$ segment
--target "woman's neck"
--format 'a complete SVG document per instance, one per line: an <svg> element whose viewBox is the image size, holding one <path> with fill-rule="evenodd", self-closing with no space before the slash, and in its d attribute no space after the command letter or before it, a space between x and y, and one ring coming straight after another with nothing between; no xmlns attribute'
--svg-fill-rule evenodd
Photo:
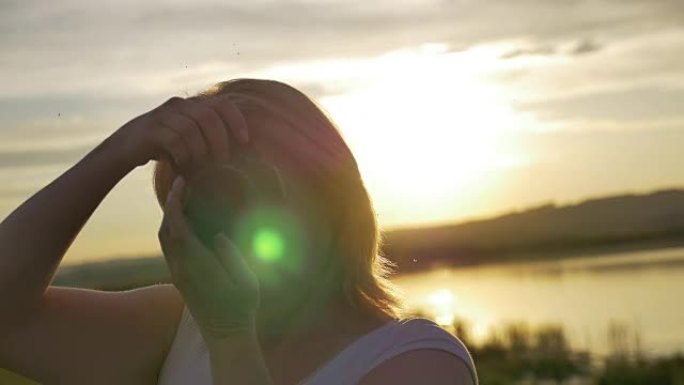
<svg viewBox="0 0 684 385"><path fill-rule="evenodd" d="M366 331L391 320L390 317L368 308L355 308L342 297L323 293L316 295L311 295L305 300L275 314L266 315L265 312L259 314L263 317L257 319L257 330L262 348L270 350L288 350L299 345L318 340L324 341L331 336L354 335Z"/></svg>
<svg viewBox="0 0 684 385"><path fill-rule="evenodd" d="M279 329L257 324L259 339L264 359L275 384L287 384L298 383L322 367L343 349L364 335L390 321L392 317L369 310L355 309L342 299L331 299L322 303L309 302L293 312L288 318L288 323L278 323Z"/></svg>

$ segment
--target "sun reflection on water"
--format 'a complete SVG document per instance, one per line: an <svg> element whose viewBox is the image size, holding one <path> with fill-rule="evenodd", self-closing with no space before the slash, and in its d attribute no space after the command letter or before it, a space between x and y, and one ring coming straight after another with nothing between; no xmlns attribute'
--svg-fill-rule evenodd
<svg viewBox="0 0 684 385"><path fill-rule="evenodd" d="M486 340L490 333L491 325L490 321L486 320L478 320L480 321L473 322L472 326L470 330L471 334L470 336L474 342L478 343L482 343Z"/></svg>
<svg viewBox="0 0 684 385"><path fill-rule="evenodd" d="M449 326L453 324L455 317L456 316L452 313L443 313L435 316L435 320L434 321L441 326Z"/></svg>
<svg viewBox="0 0 684 385"><path fill-rule="evenodd" d="M432 317L436 323L442 326L449 326L453 324L455 317L453 309L456 299L453 293L446 289L440 289L434 292L433 292L427 296L426 301L430 306L430 310Z"/></svg>
<svg viewBox="0 0 684 385"><path fill-rule="evenodd" d="M440 289L433 292L427 297L427 302L431 304L436 307L440 307L445 308L452 306L456 299L454 295L450 290L446 289Z"/></svg>
<svg viewBox="0 0 684 385"><path fill-rule="evenodd" d="M477 309L473 308L459 299L451 290L444 288L440 288L425 295L422 300L420 306L427 316L439 325L451 332L455 333L458 337L467 338L471 341L478 343L485 341L488 337L493 323L491 318Z"/></svg>

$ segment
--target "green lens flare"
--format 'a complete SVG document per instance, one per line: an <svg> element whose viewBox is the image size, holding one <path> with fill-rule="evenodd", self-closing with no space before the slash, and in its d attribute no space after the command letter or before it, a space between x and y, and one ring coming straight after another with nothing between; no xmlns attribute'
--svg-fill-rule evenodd
<svg viewBox="0 0 684 385"><path fill-rule="evenodd" d="M298 276L304 268L305 256L309 252L311 243L302 221L294 210L286 206L264 203L255 205L246 210L237 218L232 232L233 238L240 249L245 253L245 257L251 268L265 287L280 288L290 284L293 276Z"/></svg>
<svg viewBox="0 0 684 385"><path fill-rule="evenodd" d="M283 256L285 246L283 238L279 232L272 228L259 228L254 235L252 245L253 250L256 257L265 262L272 262L280 260Z"/></svg>

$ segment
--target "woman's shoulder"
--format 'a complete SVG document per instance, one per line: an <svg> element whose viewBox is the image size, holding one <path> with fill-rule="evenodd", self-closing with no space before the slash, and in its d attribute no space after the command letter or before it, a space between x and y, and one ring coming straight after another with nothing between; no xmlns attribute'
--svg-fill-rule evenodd
<svg viewBox="0 0 684 385"><path fill-rule="evenodd" d="M432 348L440 350L445 350L458 355L465 359L472 359L467 347L460 339L430 319L420 317L401 318L395 321L386 337L394 349L407 350L411 350L415 348Z"/></svg>
<svg viewBox="0 0 684 385"><path fill-rule="evenodd" d="M358 380L357 385L382 385L386 384L405 385L422 384L445 385L457 384L464 385L477 385L477 377L473 369L467 365L465 361L446 351L431 349L416 349L397 355L373 367Z"/></svg>
<svg viewBox="0 0 684 385"><path fill-rule="evenodd" d="M386 373L391 373L395 370L382 370L372 373L374 369L382 366L386 369L388 365L394 367L398 360L401 366L405 360L420 366L427 350L430 355L438 356L440 362L455 362L454 368L460 370L465 366L474 380L473 383L477 383L474 363L466 347L460 340L431 320L423 318L403 318L389 321L380 327L360 338L341 352L338 356L322 368L318 373L305 383L309 385L330 384L338 385L356 383L369 374L375 375ZM455 361L453 356L458 357Z"/></svg>
<svg viewBox="0 0 684 385"><path fill-rule="evenodd" d="M405 358L409 356L425 356L428 349L433 356L447 357L444 353L458 358L467 367L476 384L477 380L475 365L467 346L457 337L430 319L419 317L401 318L393 322L384 337L383 350L381 351L372 366L378 366L384 362L401 355Z"/></svg>

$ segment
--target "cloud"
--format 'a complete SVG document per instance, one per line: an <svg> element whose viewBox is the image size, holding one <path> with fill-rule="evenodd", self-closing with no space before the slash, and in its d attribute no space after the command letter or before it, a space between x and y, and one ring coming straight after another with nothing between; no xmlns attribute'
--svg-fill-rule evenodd
<svg viewBox="0 0 684 385"><path fill-rule="evenodd" d="M487 75L490 81L511 90L511 97L516 103L555 100L564 99L591 94L603 94L610 93L615 95L635 89L675 89L684 88L684 57L681 53L684 48L684 28L653 32L624 39L598 43L596 39L592 39L590 43L575 41L564 45L562 51L566 53L549 56L523 57L513 60L503 60ZM578 50L585 53L571 54ZM602 48L597 50L595 46L600 44Z"/></svg>
<svg viewBox="0 0 684 385"><path fill-rule="evenodd" d="M548 44L536 45L519 47L505 52L499 58L505 60L528 56L552 56L562 54L572 56L578 56L594 52L601 50L604 46L592 39L588 38L583 38L570 43L561 43L556 45Z"/></svg>
<svg viewBox="0 0 684 385"><path fill-rule="evenodd" d="M19 199L26 198L37 191L33 188L21 187L3 187L0 191L0 202L7 201L14 202Z"/></svg>
<svg viewBox="0 0 684 385"><path fill-rule="evenodd" d="M553 55L557 53L556 47L550 46L539 46L541 47L525 48L517 48L510 51L506 52L499 57L502 59L511 59L516 58L522 56L541 55L545 56L549 55Z"/></svg>
<svg viewBox="0 0 684 385"><path fill-rule="evenodd" d="M499 54L500 64L495 62L489 80L515 91L518 102L569 98L575 95L611 92L632 87L654 87L683 80L684 56L679 53L684 29L675 14L683 8L679 0L661 0L649 2L608 0L587 2L552 2L537 0L475 2L471 1L393 2L332 1L316 2L288 1L228 2L198 1L194 2L130 1L97 4L83 0L72 0L56 4L33 1L0 3L0 49L5 53L0 59L0 119L6 127L0 136L4 140L25 136L30 132L58 136L61 129L79 136L81 132L100 134L161 103L168 96L194 92L218 81L249 74L259 74L288 77L284 72L272 70L305 63L335 61L345 76L331 80L329 71L321 75L313 71L297 77L295 85L315 98L343 93L368 81L369 72L353 68L358 61L404 47L417 47L430 42L443 42L450 52L466 52L468 47L479 47L503 41L517 42L512 48ZM77 116L94 126L46 126L61 112L63 117ZM528 64L527 57L539 63Z"/></svg>
<svg viewBox="0 0 684 385"><path fill-rule="evenodd" d="M588 1L508 0L477 1L473 0L327 0L289 1L147 0L67 0L56 2L33 0L0 0L0 173L7 175L0 199L9 202L54 178L94 147L97 140L129 119L162 103L168 96L194 92L215 82L249 74L263 74L297 80L296 86L316 98L343 93L381 78L399 87L408 76L418 82L433 68L447 68L466 86L463 100L430 100L427 93L417 95L430 109L479 117L458 104L485 105L487 96L475 94L488 87L507 95L517 111L539 117L541 127L556 127L562 123L587 129L579 133L563 129L540 134L536 143L529 130L519 132L520 147L545 162L559 156L571 161L553 163L547 169L514 176L516 189L495 186L489 189L502 195L487 198L488 210L530 199L547 199L555 194L585 195L683 180L680 176L682 129L676 103L684 90L683 0L592 0ZM427 43L443 43L454 56L453 61L405 63L369 69L365 65L389 52L419 47ZM155 203L130 193L113 205L108 218L121 214L122 205ZM120 221L130 239L131 223L128 214ZM41 168L51 170L30 180L22 179ZM604 127L632 127L628 135ZM531 194L528 180L536 180L541 188ZM356 121L380 118L358 113ZM664 118L670 130L656 128ZM283 69L307 69L292 75ZM368 103L368 111L376 112L374 100ZM476 118L474 125L491 126ZM109 218L101 228L112 229Z"/></svg>
<svg viewBox="0 0 684 385"><path fill-rule="evenodd" d="M73 147L59 148L55 148L8 150L4 150L0 151L0 168L17 168L47 166L52 165L73 163L90 151L94 148L96 144L91 145L82 145Z"/></svg>
<svg viewBox="0 0 684 385"><path fill-rule="evenodd" d="M684 112L681 101L684 100L684 88L636 87L628 90L617 90L593 93L557 99L550 99L528 103L522 103L516 106L518 109L534 113L540 118L546 120L581 120L614 121L617 125L621 122L630 123L637 121L644 121L679 118L684 122Z"/></svg>
<svg viewBox="0 0 684 385"><path fill-rule="evenodd" d="M625 39L637 35L681 26L682 3L676 0L634 1L551 2L539 0L475 2L465 1L392 2L334 1L313 2L291 1L172 2L152 1L91 2L83 0L48 3L35 1L0 3L0 48L3 52L0 75L4 94L33 96L48 92L56 94L81 93L97 94L114 90L120 94L162 93L203 84L181 76L215 62L223 70L206 74L221 80L269 66L296 61L370 56L397 49L432 42L444 42L459 49L504 39L524 38L544 48L585 35L596 36L602 41ZM586 53L599 47L586 42L575 47L575 53ZM534 48L528 53L543 53Z"/></svg>
<svg viewBox="0 0 684 385"><path fill-rule="evenodd" d="M582 55L590 53L595 52L603 48L603 46L595 41L591 39L582 39L577 42L577 44L571 49L570 53L574 55Z"/></svg>

